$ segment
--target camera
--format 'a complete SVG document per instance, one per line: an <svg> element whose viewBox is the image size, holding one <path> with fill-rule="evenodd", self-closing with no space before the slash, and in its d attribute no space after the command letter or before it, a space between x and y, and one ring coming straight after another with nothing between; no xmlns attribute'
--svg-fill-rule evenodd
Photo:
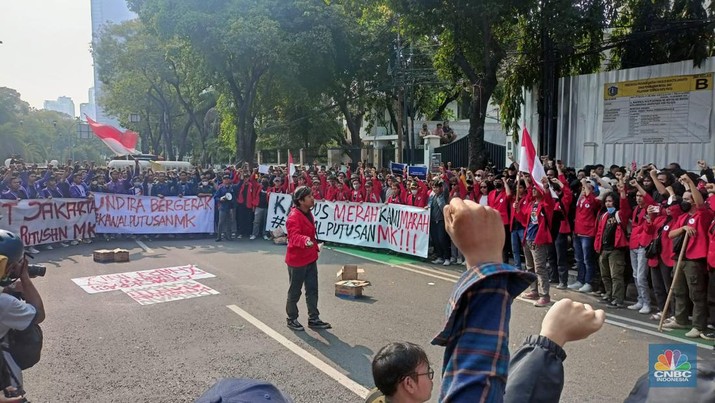
<svg viewBox="0 0 715 403"><path fill-rule="evenodd" d="M30 264L27 269L29 277L32 278L40 277L44 277L46 273L46 266L34 264Z"/></svg>

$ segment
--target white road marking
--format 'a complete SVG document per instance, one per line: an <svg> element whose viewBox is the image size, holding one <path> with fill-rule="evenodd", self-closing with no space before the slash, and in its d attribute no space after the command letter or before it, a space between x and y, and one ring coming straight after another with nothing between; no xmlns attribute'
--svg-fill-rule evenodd
<svg viewBox="0 0 715 403"><path fill-rule="evenodd" d="M681 338L669 335L669 334L650 330L615 321L606 318L606 323L616 326L635 331L663 338L682 343L694 344L701 348L709 350L713 350L713 346L695 341L696 340L702 340L700 339L695 339L685 340Z"/></svg>
<svg viewBox="0 0 715 403"><path fill-rule="evenodd" d="M150 248L145 244L145 243L138 239L135 239L135 241L145 252L150 254L155 252Z"/></svg>
<svg viewBox="0 0 715 403"><path fill-rule="evenodd" d="M272 338L309 363L363 399L367 397L369 393L368 389L351 379L304 349L294 343L253 316L236 305L229 305L227 307L267 335Z"/></svg>

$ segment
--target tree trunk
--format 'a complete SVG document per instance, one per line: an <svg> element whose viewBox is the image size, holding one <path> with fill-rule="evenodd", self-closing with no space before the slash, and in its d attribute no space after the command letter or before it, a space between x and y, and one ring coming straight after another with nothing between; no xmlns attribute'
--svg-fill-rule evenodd
<svg viewBox="0 0 715 403"><path fill-rule="evenodd" d="M459 97L463 90L461 86L451 94L447 95L443 101L433 115L431 115L430 120L433 121L443 120L443 116L444 112L449 104L459 98Z"/></svg>

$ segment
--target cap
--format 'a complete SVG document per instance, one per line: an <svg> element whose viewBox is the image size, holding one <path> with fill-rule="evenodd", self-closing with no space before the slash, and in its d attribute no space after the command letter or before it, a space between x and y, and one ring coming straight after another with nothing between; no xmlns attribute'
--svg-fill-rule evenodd
<svg viewBox="0 0 715 403"><path fill-rule="evenodd" d="M271 383L264 381L245 378L229 378L220 380L196 400L195 403L257 403L261 402L278 403L294 403L291 399Z"/></svg>

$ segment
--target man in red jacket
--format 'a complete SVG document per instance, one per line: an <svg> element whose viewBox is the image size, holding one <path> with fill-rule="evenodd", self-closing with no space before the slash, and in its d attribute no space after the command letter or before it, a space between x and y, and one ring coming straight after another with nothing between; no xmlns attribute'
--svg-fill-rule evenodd
<svg viewBox="0 0 715 403"><path fill-rule="evenodd" d="M331 324L320 320L317 306L318 300L318 287L317 264L319 250L314 217L311 211L315 203L311 189L305 186L297 187L293 195L293 206L288 215L286 226L288 242L285 260L288 267L289 281L290 285L288 291L286 308L287 316L287 326L293 331L304 331L303 327L297 320L299 313L297 305L304 283L309 318L308 327L315 329L331 329Z"/></svg>

